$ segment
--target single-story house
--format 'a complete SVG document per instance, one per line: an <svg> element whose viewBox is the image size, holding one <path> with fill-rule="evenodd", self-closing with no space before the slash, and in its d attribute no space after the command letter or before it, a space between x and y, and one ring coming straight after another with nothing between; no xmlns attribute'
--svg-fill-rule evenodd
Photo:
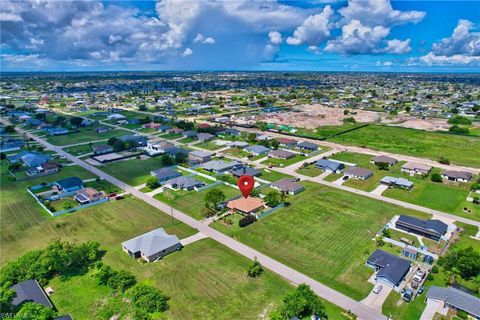
<svg viewBox="0 0 480 320"><path fill-rule="evenodd" d="M68 132L70 131L66 128L60 127L52 127L54 128L50 128L46 129L48 135L62 135L70 133Z"/></svg>
<svg viewBox="0 0 480 320"><path fill-rule="evenodd" d="M60 168L56 163L51 162L47 162L39 166L27 170L27 175L30 176L41 175L45 175L54 174L59 172Z"/></svg>
<svg viewBox="0 0 480 320"><path fill-rule="evenodd" d="M272 137L267 135L261 134L260 134L256 137L257 141L266 141L271 140L274 138Z"/></svg>
<svg viewBox="0 0 480 320"><path fill-rule="evenodd" d="M182 134L183 137L188 138L197 138L198 132L194 130L190 130L188 131L184 131Z"/></svg>
<svg viewBox="0 0 480 320"><path fill-rule="evenodd" d="M320 159L316 161L315 166L320 169L326 172L339 173L345 168L345 164L336 161L325 159Z"/></svg>
<svg viewBox="0 0 480 320"><path fill-rule="evenodd" d="M255 145L245 148L246 151L255 155L260 155L268 153L270 150L270 149L264 146L258 145Z"/></svg>
<svg viewBox="0 0 480 320"><path fill-rule="evenodd" d="M137 145L138 146L146 146L147 144L147 137L142 135L126 135L119 137L119 139L124 142L131 141L135 142Z"/></svg>
<svg viewBox="0 0 480 320"><path fill-rule="evenodd" d="M112 114L108 116L107 115L107 120L123 120L127 118L123 115L119 114Z"/></svg>
<svg viewBox="0 0 480 320"><path fill-rule="evenodd" d="M43 121L39 120L40 119L31 118L26 121L26 125L30 127L37 127L41 125L42 123L43 125Z"/></svg>
<svg viewBox="0 0 480 320"><path fill-rule="evenodd" d="M249 214L257 212L263 208L264 208L265 204L264 203L261 199L254 197L250 197L250 196L247 198L241 197L237 199L229 201L227 204L227 208L234 210L239 211L245 214Z"/></svg>
<svg viewBox="0 0 480 320"><path fill-rule="evenodd" d="M377 165L381 163L386 163L390 166L391 166L395 165L398 161L397 159L384 155L380 155L378 156L374 156L376 157L372 158L371 162Z"/></svg>
<svg viewBox="0 0 480 320"><path fill-rule="evenodd" d="M380 181L381 184L387 185L391 187L397 187L404 188L408 190L409 190L413 187L414 183L406 179L402 178L393 177L389 176L384 176Z"/></svg>
<svg viewBox="0 0 480 320"><path fill-rule="evenodd" d="M197 128L200 129L207 129L211 127L211 125L207 123L201 123L197 125Z"/></svg>
<svg viewBox="0 0 480 320"><path fill-rule="evenodd" d="M130 124L139 124L141 122L140 119L136 118L131 118L127 120L127 123Z"/></svg>
<svg viewBox="0 0 480 320"><path fill-rule="evenodd" d="M181 189L190 191L205 186L205 183L197 180L191 177L184 176L180 176L166 181L164 185L173 189Z"/></svg>
<svg viewBox="0 0 480 320"><path fill-rule="evenodd" d="M227 162L220 160L213 160L202 164L200 167L210 172L221 173L241 166L241 165L238 161Z"/></svg>
<svg viewBox="0 0 480 320"><path fill-rule="evenodd" d="M231 171L231 174L237 178L244 175L254 176L258 176L262 173L258 170L254 168L248 166L244 166L239 168L238 168Z"/></svg>
<svg viewBox="0 0 480 320"><path fill-rule="evenodd" d="M375 281L383 283L395 289L398 287L408 273L410 269L411 263L407 260L399 257L390 253L377 249L367 260L366 265L374 269L377 273L375 277Z"/></svg>
<svg viewBox="0 0 480 320"><path fill-rule="evenodd" d="M296 155L295 153L288 151L279 149L277 150L272 150L269 152L269 156L274 158L285 159L290 159L295 157Z"/></svg>
<svg viewBox="0 0 480 320"><path fill-rule="evenodd" d="M54 183L54 187L55 185L59 191L64 192L72 192L81 189L83 189L83 182L80 178L76 177L68 177L70 178L65 178L57 181Z"/></svg>
<svg viewBox="0 0 480 320"><path fill-rule="evenodd" d="M239 130L230 128L225 129L223 132L218 133L221 134L233 136L240 136L241 134L241 132Z"/></svg>
<svg viewBox="0 0 480 320"><path fill-rule="evenodd" d="M304 190L305 188L300 184L294 181L294 179L288 178L284 178L273 183L272 182L271 187L276 190L285 192L289 194L294 195Z"/></svg>
<svg viewBox="0 0 480 320"><path fill-rule="evenodd" d="M166 132L169 134L178 134L183 133L184 130L179 128L169 128L171 129L167 129Z"/></svg>
<svg viewBox="0 0 480 320"><path fill-rule="evenodd" d="M204 163L210 161L211 161L211 156L212 154L207 152L198 150L194 150L189 153L189 159L191 162L198 163Z"/></svg>
<svg viewBox="0 0 480 320"><path fill-rule="evenodd" d="M345 171L345 175L355 179L365 180L373 176L373 171L372 171L368 169L357 167L351 167L351 168Z"/></svg>
<svg viewBox="0 0 480 320"><path fill-rule="evenodd" d="M109 145L102 144L100 145L94 145L92 148L95 155L98 155L110 153L114 151L113 147Z"/></svg>
<svg viewBox="0 0 480 320"><path fill-rule="evenodd" d="M442 179L445 179L449 181L462 182L469 182L472 178L472 173L467 171L459 171L447 170L442 173Z"/></svg>
<svg viewBox="0 0 480 320"><path fill-rule="evenodd" d="M285 138L281 137L283 138L277 138L277 140L280 146L288 147L292 147L296 146L298 142L297 141L293 139Z"/></svg>
<svg viewBox="0 0 480 320"><path fill-rule="evenodd" d="M7 152L12 151L19 150L23 147L24 143L24 141L19 139L8 139L6 140L2 140L0 143L0 152Z"/></svg>
<svg viewBox="0 0 480 320"><path fill-rule="evenodd" d="M167 234L163 228L159 228L121 243L123 250L132 257L136 259L141 258L148 262L154 261L182 248L182 246L177 236Z"/></svg>
<svg viewBox="0 0 480 320"><path fill-rule="evenodd" d="M151 170L151 175L157 177L159 183L162 183L168 180L182 176L180 173L173 169L168 167L163 168L159 169L152 171Z"/></svg>
<svg viewBox="0 0 480 320"><path fill-rule="evenodd" d="M413 176L414 174L426 175L432 170L432 166L414 162L407 162L401 167L401 171L409 174Z"/></svg>
<svg viewBox="0 0 480 320"><path fill-rule="evenodd" d="M90 187L86 187L88 188L81 189L77 191L74 197L75 200L81 204L85 204L98 201L107 198L106 194L102 191L98 191Z"/></svg>
<svg viewBox="0 0 480 320"><path fill-rule="evenodd" d="M145 124L144 123L143 128L148 129L153 129L158 130L158 129L161 125L161 124L153 122L150 122Z"/></svg>
<svg viewBox="0 0 480 320"><path fill-rule="evenodd" d="M315 144L310 142L300 142L295 146L300 149L310 151L314 151L318 149L318 145Z"/></svg>
<svg viewBox="0 0 480 320"><path fill-rule="evenodd" d="M171 156L176 157L180 154L187 155L190 153L190 150L174 146L165 149L165 153L170 155Z"/></svg>
<svg viewBox="0 0 480 320"><path fill-rule="evenodd" d="M197 140L204 141L209 141L216 137L215 136L209 133L198 133L197 138L199 139Z"/></svg>
<svg viewBox="0 0 480 320"><path fill-rule="evenodd" d="M16 294L11 303L15 306L19 306L25 302L33 302L44 306L53 309L53 305L44 291L38 282L34 279L30 279L14 285L9 289L13 290Z"/></svg>
<svg viewBox="0 0 480 320"><path fill-rule="evenodd" d="M474 296L466 292L460 290L453 287L445 287L431 286L428 291L426 295L426 299L428 303L428 301L439 302L443 303L443 307L446 308L452 309L456 311L462 311L466 312L469 316L475 319L480 319L480 298Z"/></svg>
<svg viewBox="0 0 480 320"><path fill-rule="evenodd" d="M228 143L227 146L231 148L245 148L249 146L250 145L246 142L242 141L233 141Z"/></svg>
<svg viewBox="0 0 480 320"><path fill-rule="evenodd" d="M396 228L426 237L436 241L440 241L441 237L445 235L448 229L448 225L441 221L436 219L430 220L423 220L413 217L404 215L400 215L396 222Z"/></svg>
<svg viewBox="0 0 480 320"><path fill-rule="evenodd" d="M98 127L94 130L98 133L105 133L110 131L110 128L109 127L101 126L102 127Z"/></svg>
<svg viewBox="0 0 480 320"><path fill-rule="evenodd" d="M165 153L167 149L171 148L176 146L173 143L163 140L156 138L157 139L152 139L147 141L147 146L143 149L148 155L153 156Z"/></svg>
<svg viewBox="0 0 480 320"><path fill-rule="evenodd" d="M27 153L21 157L22 162L28 167L31 168L39 166L49 161L50 160L50 156L46 154L34 153Z"/></svg>

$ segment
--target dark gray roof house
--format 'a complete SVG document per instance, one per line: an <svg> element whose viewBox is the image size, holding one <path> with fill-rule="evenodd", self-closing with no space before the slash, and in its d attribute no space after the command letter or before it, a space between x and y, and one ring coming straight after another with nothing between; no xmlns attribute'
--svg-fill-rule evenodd
<svg viewBox="0 0 480 320"><path fill-rule="evenodd" d="M292 152L284 150L279 149L277 150L272 150L269 152L269 156L276 158L285 159L289 159L295 157L296 154Z"/></svg>
<svg viewBox="0 0 480 320"><path fill-rule="evenodd" d="M16 296L11 303L16 307L24 302L33 302L53 309L53 306L49 299L39 284L35 279L31 279L14 285L10 288L16 292Z"/></svg>
<svg viewBox="0 0 480 320"><path fill-rule="evenodd" d="M398 187L404 188L409 190L412 188L413 188L414 183L406 179L402 178L388 176L384 176L380 181L380 183L393 187L395 186Z"/></svg>
<svg viewBox="0 0 480 320"><path fill-rule="evenodd" d="M147 138L146 136L138 135L126 135L119 137L119 139L124 142L131 141L133 141L137 143L137 145L141 146L145 146L147 143Z"/></svg>
<svg viewBox="0 0 480 320"><path fill-rule="evenodd" d="M378 249L367 259L367 265L373 268L377 271L376 279L391 285L393 287L397 287L401 282L409 271L411 263L407 260L399 257L390 253Z"/></svg>
<svg viewBox="0 0 480 320"><path fill-rule="evenodd" d="M158 181L161 182L167 181L167 180L182 176L181 174L172 168L166 167L168 168L163 168L152 171L151 170L151 175L157 177Z"/></svg>
<svg viewBox="0 0 480 320"><path fill-rule="evenodd" d="M258 145L255 145L245 148L245 150L256 155L265 154L270 151L270 149L264 146Z"/></svg>
<svg viewBox="0 0 480 320"><path fill-rule="evenodd" d="M312 151L314 151L318 149L318 145L315 144L310 142L304 142L306 141L297 143L297 147L301 149Z"/></svg>
<svg viewBox="0 0 480 320"><path fill-rule="evenodd" d="M211 134L207 133L199 133L197 136L198 140L203 141L208 141L214 138L215 136Z"/></svg>
<svg viewBox="0 0 480 320"><path fill-rule="evenodd" d="M200 167L208 171L219 173L220 172L224 172L238 167L242 165L237 161L227 162L219 160L212 160L201 165Z"/></svg>
<svg viewBox="0 0 480 320"><path fill-rule="evenodd" d="M259 176L261 173L260 171L254 168L248 166L244 166L239 168L238 168L231 171L232 175L236 177L239 177L243 175L255 176Z"/></svg>
<svg viewBox="0 0 480 320"><path fill-rule="evenodd" d="M134 258L143 258L145 261L150 262L154 261L172 252L179 250L182 246L177 236L167 234L163 228L159 228L126 241L122 243L123 250Z"/></svg>
<svg viewBox="0 0 480 320"><path fill-rule="evenodd" d="M373 176L373 171L372 171L368 169L357 167L351 167L351 168L345 171L345 175L355 178L363 180L365 180Z"/></svg>
<svg viewBox="0 0 480 320"><path fill-rule="evenodd" d="M56 181L55 184L61 191L68 192L77 190L83 188L83 182L80 178L76 177L68 177L70 178L66 178Z"/></svg>
<svg viewBox="0 0 480 320"><path fill-rule="evenodd" d="M304 190L304 187L300 184L295 182L294 179L293 179L286 178L282 179L272 183L271 186L272 188L277 190L286 192L293 195L298 193Z"/></svg>
<svg viewBox="0 0 480 320"><path fill-rule="evenodd" d="M193 190L193 189L202 187L206 184L191 177L184 176L180 176L169 180L165 182L165 186L170 186L171 188L189 190Z"/></svg>
<svg viewBox="0 0 480 320"><path fill-rule="evenodd" d="M113 147L109 145L102 144L100 145L94 145L93 148L93 152L98 155L103 154L110 153L114 151Z"/></svg>
<svg viewBox="0 0 480 320"><path fill-rule="evenodd" d="M404 215L400 215L396 222L396 228L404 230L408 232L414 233L437 241L446 233L448 229L448 225L439 220L423 220L413 217Z"/></svg>
<svg viewBox="0 0 480 320"><path fill-rule="evenodd" d="M480 319L480 298L474 296L470 294L457 289L452 287L448 287L444 288L436 286L431 286L426 294L426 298L432 300L443 301L445 307L451 308L455 310L461 310L465 312L474 318Z"/></svg>
<svg viewBox="0 0 480 320"><path fill-rule="evenodd" d="M187 138L196 138L198 134L198 132L194 130L188 130L190 131L185 131L183 132L183 136Z"/></svg>
<svg viewBox="0 0 480 320"><path fill-rule="evenodd" d="M447 170L442 173L442 178L447 179L450 181L458 181L467 182L471 180L473 175L472 174L471 172L463 171L459 171Z"/></svg>
<svg viewBox="0 0 480 320"><path fill-rule="evenodd" d="M211 153L199 150L194 150L189 153L189 160L196 163L203 163L211 160L212 153L211 155Z"/></svg>

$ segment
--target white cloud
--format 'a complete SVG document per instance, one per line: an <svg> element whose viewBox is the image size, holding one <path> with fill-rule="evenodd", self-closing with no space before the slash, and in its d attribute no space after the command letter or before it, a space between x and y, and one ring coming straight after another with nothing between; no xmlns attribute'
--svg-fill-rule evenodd
<svg viewBox="0 0 480 320"><path fill-rule="evenodd" d="M474 25L471 21L461 19L458 23L451 36L440 40L439 42L433 44L431 52L424 56L420 57L420 61L429 65L467 65L480 63L480 32L472 32Z"/></svg>
<svg viewBox="0 0 480 320"><path fill-rule="evenodd" d="M263 53L264 60L272 60L276 56L280 49L280 46L283 41L283 39L281 33L277 31L270 31L268 34L268 41L264 48Z"/></svg>
<svg viewBox="0 0 480 320"><path fill-rule="evenodd" d="M349 0L347 7L339 8L338 12L343 16L346 24L353 20L359 20L363 25L372 27L380 25L383 26L387 26L398 25L408 23L417 23L423 19L426 13L419 11L404 11L394 10L389 0Z"/></svg>
<svg viewBox="0 0 480 320"><path fill-rule="evenodd" d="M282 43L283 40L282 37L281 33L277 32L279 31L271 31L268 33L269 41L270 43L274 45L278 45Z"/></svg>
<svg viewBox="0 0 480 320"><path fill-rule="evenodd" d="M193 54L193 50L189 49L191 48L186 48L181 55L184 58L189 56Z"/></svg>
<svg viewBox="0 0 480 320"><path fill-rule="evenodd" d="M393 54L403 54L407 53L411 51L410 43L410 39L407 39L403 41L398 39L394 39L392 40L388 40L387 42L387 46L384 50L383 52Z"/></svg>
<svg viewBox="0 0 480 320"><path fill-rule="evenodd" d="M309 47L308 45L307 51L308 51L314 54L318 54L317 55L321 53L320 49L319 47L314 45L310 45Z"/></svg>
<svg viewBox="0 0 480 320"><path fill-rule="evenodd" d="M315 45L320 43L326 40L330 35L330 31L332 27L330 20L334 12L330 6L326 6L321 13L311 15L298 27L296 29L291 37L288 37L286 42L291 45L298 45L306 43L310 45Z"/></svg>
<svg viewBox="0 0 480 320"><path fill-rule="evenodd" d="M215 44L215 39L211 37L206 37L203 35L199 33L193 40L193 43L211 44Z"/></svg>
<svg viewBox="0 0 480 320"><path fill-rule="evenodd" d="M11 21L18 22L23 21L21 17L19 15L10 13L2 12L0 12L0 21Z"/></svg>

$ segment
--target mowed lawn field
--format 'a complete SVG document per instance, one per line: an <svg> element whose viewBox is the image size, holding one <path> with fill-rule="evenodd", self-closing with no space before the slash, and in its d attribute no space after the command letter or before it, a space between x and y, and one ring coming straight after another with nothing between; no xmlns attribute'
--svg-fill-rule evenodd
<svg viewBox="0 0 480 320"><path fill-rule="evenodd" d="M54 145L62 146L66 145L70 145L78 143L82 143L104 139L108 139L112 137L116 137L128 134L131 134L127 131L117 129L111 130L105 133L97 133L95 129L103 125L97 125L95 126L80 128L80 132L71 133L63 135L53 136L48 136L47 141Z"/></svg>
<svg viewBox="0 0 480 320"><path fill-rule="evenodd" d="M373 270L365 266L365 261L375 248L371 239L380 228L394 215L405 214L425 218L429 217L419 212L409 210L313 183L305 181L304 185L306 190L295 196L290 196L291 206L281 209L249 226L229 235L248 245L345 294L357 300L361 300L368 294L372 287L367 281ZM225 228L217 228L221 231Z"/></svg>
<svg viewBox="0 0 480 320"><path fill-rule="evenodd" d="M154 170L162 168L163 166L161 163L160 158L156 158L140 159L133 158L135 159L124 160L112 162L98 168L130 185L135 186L145 183L150 176L150 172Z"/></svg>
<svg viewBox="0 0 480 320"><path fill-rule="evenodd" d="M335 142L348 145L363 146L376 150L408 155L429 158L437 161L440 156L448 159L452 162L450 163L480 168L480 158L478 155L480 148L480 138L472 136L465 136L396 127L377 125L370 125L359 129L333 137L329 141Z"/></svg>

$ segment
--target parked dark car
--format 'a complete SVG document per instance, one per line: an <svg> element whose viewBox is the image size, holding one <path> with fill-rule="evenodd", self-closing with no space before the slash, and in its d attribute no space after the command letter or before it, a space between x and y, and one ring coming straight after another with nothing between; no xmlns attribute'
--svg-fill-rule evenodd
<svg viewBox="0 0 480 320"><path fill-rule="evenodd" d="M407 302L410 302L413 296L413 292L414 293L411 289L407 289L404 294L403 293L402 299Z"/></svg>

